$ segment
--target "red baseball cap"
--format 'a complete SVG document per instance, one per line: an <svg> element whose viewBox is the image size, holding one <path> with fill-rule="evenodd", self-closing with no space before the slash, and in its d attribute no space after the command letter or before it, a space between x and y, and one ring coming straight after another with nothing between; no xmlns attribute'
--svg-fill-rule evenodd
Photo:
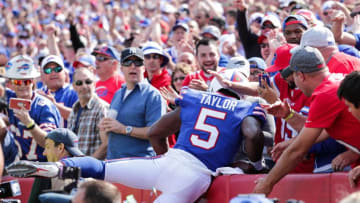
<svg viewBox="0 0 360 203"><path fill-rule="evenodd" d="M290 52L291 49L297 46L296 44L284 44L276 49L273 60L273 65L265 69L266 72L274 72L282 70L289 66L291 57L292 55Z"/></svg>
<svg viewBox="0 0 360 203"><path fill-rule="evenodd" d="M257 42L259 43L257 44L262 44L265 39L266 39L268 38L264 35L260 35L258 38Z"/></svg>

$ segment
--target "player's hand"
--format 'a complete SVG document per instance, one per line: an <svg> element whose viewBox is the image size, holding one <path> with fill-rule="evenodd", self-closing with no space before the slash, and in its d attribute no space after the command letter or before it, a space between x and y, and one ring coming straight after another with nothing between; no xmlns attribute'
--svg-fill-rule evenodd
<svg viewBox="0 0 360 203"><path fill-rule="evenodd" d="M352 188L355 188L357 185L357 180L360 175L360 166L358 166L354 168L348 173L348 179Z"/></svg>
<svg viewBox="0 0 360 203"><path fill-rule="evenodd" d="M281 155L285 150L292 142L292 140L288 140L281 142L275 145L271 151L271 156L274 161L278 160L279 159Z"/></svg>
<svg viewBox="0 0 360 203"><path fill-rule="evenodd" d="M181 98L181 96L170 86L168 87L160 87L160 92L161 94L164 98L166 100L170 103L173 104L175 104L175 99L177 98Z"/></svg>
<svg viewBox="0 0 360 203"><path fill-rule="evenodd" d="M267 183L266 178L260 178L256 180L255 179L255 184L256 184L254 189L253 192L254 193L258 193L265 194L267 197L272 190L273 186Z"/></svg>
<svg viewBox="0 0 360 203"><path fill-rule="evenodd" d="M207 91L208 87L208 85L206 84L204 80L198 79L192 79L189 85L189 89L190 88L203 91Z"/></svg>
<svg viewBox="0 0 360 203"><path fill-rule="evenodd" d="M22 123L26 126L27 126L32 122L32 118L30 116L28 111L27 111L23 106L21 110L15 109L13 110L14 114L15 117L19 119L21 123Z"/></svg>
<svg viewBox="0 0 360 203"><path fill-rule="evenodd" d="M360 156L356 153L351 150L348 150L338 155L333 159L331 164L334 171L343 171L343 169L347 166L348 166L358 160Z"/></svg>
<svg viewBox="0 0 360 203"><path fill-rule="evenodd" d="M103 118L100 122L99 126L100 130L107 132L105 133L112 132L120 134L125 134L125 125L124 125L118 121L112 118Z"/></svg>

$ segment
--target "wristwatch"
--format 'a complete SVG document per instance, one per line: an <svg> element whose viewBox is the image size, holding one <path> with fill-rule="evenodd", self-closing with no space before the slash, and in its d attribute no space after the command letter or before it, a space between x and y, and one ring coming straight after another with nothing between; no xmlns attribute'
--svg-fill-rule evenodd
<svg viewBox="0 0 360 203"><path fill-rule="evenodd" d="M133 128L132 126L126 126L125 130L125 134L128 136L130 136L131 132L132 132Z"/></svg>

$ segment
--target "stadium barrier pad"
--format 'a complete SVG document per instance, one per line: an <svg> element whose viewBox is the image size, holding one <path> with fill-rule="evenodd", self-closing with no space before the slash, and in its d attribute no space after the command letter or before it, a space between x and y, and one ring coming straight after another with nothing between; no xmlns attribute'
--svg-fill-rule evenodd
<svg viewBox="0 0 360 203"><path fill-rule="evenodd" d="M335 203L351 193L359 190L360 187L355 188L351 188L347 178L347 173L334 173L330 174L294 174L288 175L279 182L274 188L269 197L279 199L281 203L289 199L301 200L307 203L313 203L317 202L326 203ZM255 185L255 181L265 175L228 175L226 176L218 176L213 182L207 193L203 196L207 201L209 203L225 203L238 194L246 194L251 193ZM133 197L137 202L148 203L153 202L155 198L161 194L161 192L154 189L152 190L141 190L131 188L115 183L121 192L123 201L124 199ZM12 199L19 199L23 202L27 202L33 182L34 178L19 178L22 195L17 197L12 197ZM10 177L2 177L3 182L15 179Z"/></svg>

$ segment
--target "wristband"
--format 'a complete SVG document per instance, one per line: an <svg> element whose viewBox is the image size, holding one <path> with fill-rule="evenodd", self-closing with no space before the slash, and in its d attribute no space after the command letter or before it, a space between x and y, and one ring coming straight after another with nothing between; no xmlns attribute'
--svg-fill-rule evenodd
<svg viewBox="0 0 360 203"><path fill-rule="evenodd" d="M35 126L35 124L33 120L31 120L31 121L26 127L27 130L30 130L34 128Z"/></svg>
<svg viewBox="0 0 360 203"><path fill-rule="evenodd" d="M295 113L296 112L292 109L290 109L290 111L289 115L285 118L283 119L286 121L287 121L293 117Z"/></svg>

